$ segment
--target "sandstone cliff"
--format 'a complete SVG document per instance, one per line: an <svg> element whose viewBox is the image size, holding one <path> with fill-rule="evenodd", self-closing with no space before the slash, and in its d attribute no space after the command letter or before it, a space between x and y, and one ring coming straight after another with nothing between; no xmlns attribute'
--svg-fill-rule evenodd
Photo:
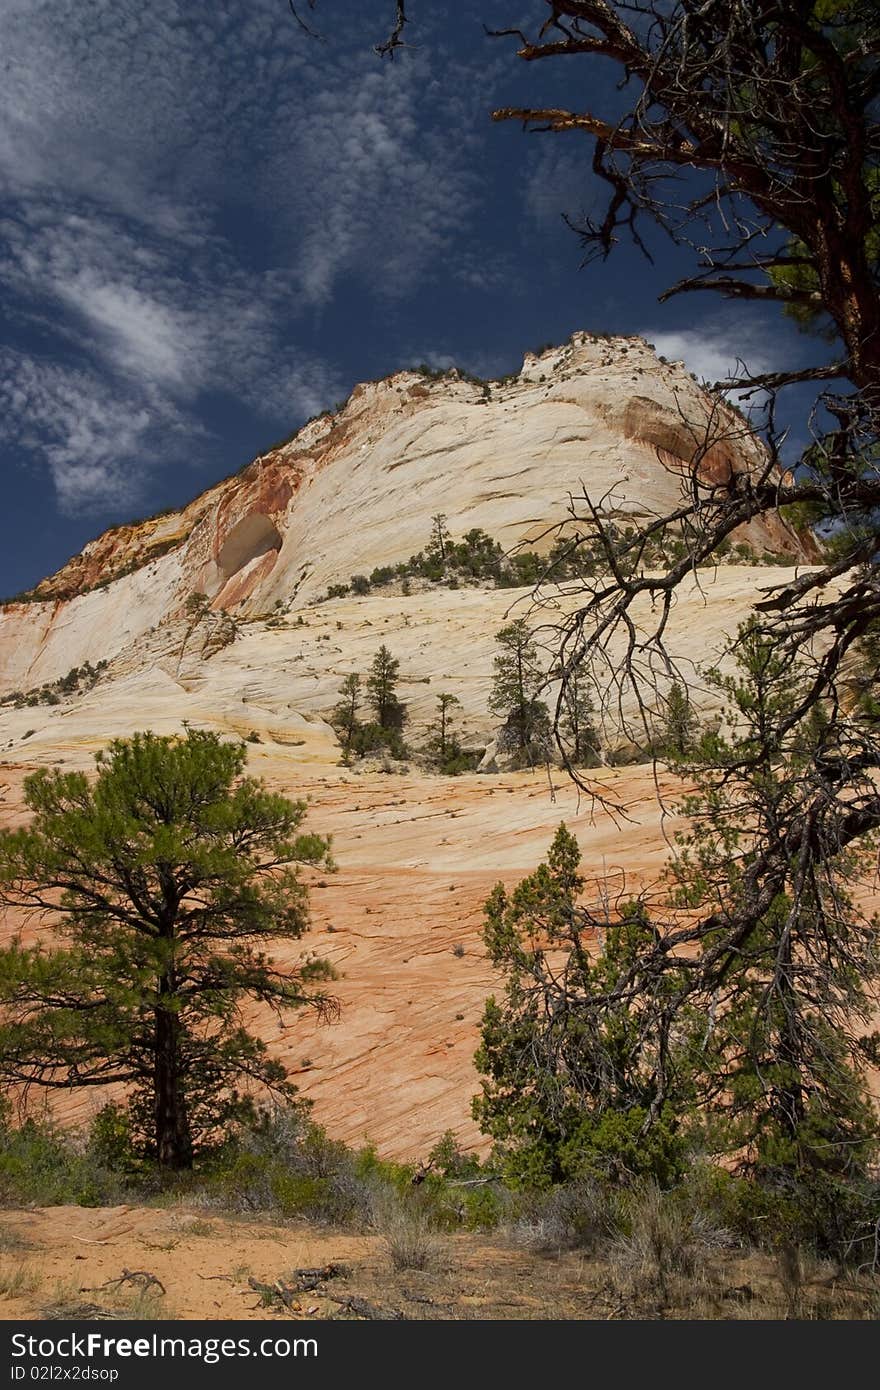
<svg viewBox="0 0 880 1390"><path fill-rule="evenodd" d="M703 473L720 480L760 462L760 451L735 412L714 405L680 364L662 364L642 339L606 339L577 333L568 344L526 359L518 376L484 385L449 373L436 379L411 371L356 387L340 413L314 419L287 443L201 495L182 511L107 532L34 590L31 601L0 608L0 691L31 688L59 677L82 662L110 659L135 646L147 631L180 614L189 594L205 591L214 607L249 617L268 612L279 599L298 608L339 580L405 559L428 541L431 514L443 512L454 535L481 526L506 548L540 536L565 517L569 496L587 492L611 514L631 523L671 510L679 500L681 476L697 454ZM805 559L804 543L775 519L751 525L744 537L755 549Z"/></svg>

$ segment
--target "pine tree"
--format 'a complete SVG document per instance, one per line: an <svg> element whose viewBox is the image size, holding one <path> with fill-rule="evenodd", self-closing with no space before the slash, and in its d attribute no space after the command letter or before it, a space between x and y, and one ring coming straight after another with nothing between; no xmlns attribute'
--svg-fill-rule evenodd
<svg viewBox="0 0 880 1390"><path fill-rule="evenodd" d="M595 707L586 681L582 673L573 671L563 687L563 704L559 725L570 762L576 766L595 766L599 760L600 738L594 721Z"/></svg>
<svg viewBox="0 0 880 1390"><path fill-rule="evenodd" d="M406 718L406 708L396 695L396 686L399 669L399 661L395 659L383 643L374 657L366 684L368 702L372 709L377 724L381 730L388 732L401 730Z"/></svg>
<svg viewBox="0 0 880 1390"><path fill-rule="evenodd" d="M663 715L663 726L657 748L659 755L671 759L681 759L686 757L693 747L699 731L699 719L691 705L686 687L681 683L676 681L670 686Z"/></svg>
<svg viewBox="0 0 880 1390"><path fill-rule="evenodd" d="M519 619L497 632L496 640L502 651L494 659L495 674L489 701L490 710L505 721L497 737L498 747L504 751L514 750L519 761L531 764L547 757L550 745L550 721L547 706L537 698L544 682L534 638L525 620Z"/></svg>
<svg viewBox="0 0 880 1390"><path fill-rule="evenodd" d="M639 1000L602 1008L620 975L656 935L641 903L626 903L612 922L581 904L584 885L577 842L563 824L556 833L546 861L509 894L499 883L486 903L484 937L490 959L504 979L504 996L487 1000L475 1064L484 1077L472 1110L483 1132L493 1139L495 1160L515 1185L540 1186L586 1176L624 1183L648 1174L666 1185L681 1174L693 1125L690 1065L685 1040L670 1048L669 1039L645 1024L650 1012ZM666 1051L667 1077L661 1091L658 1055ZM672 997L679 982L671 976L662 984L665 995ZM676 1083L667 1076L674 1059Z"/></svg>
<svg viewBox="0 0 880 1390"><path fill-rule="evenodd" d="M447 519L445 514L439 513L432 517L432 529L431 540L428 550L428 556L435 556L440 561L441 565L445 565L451 541L450 534L446 524Z"/></svg>
<svg viewBox="0 0 880 1390"><path fill-rule="evenodd" d="M339 692L341 699L332 712L330 720L332 726L339 736L343 752L343 759L346 763L350 761L360 723L358 716L362 691L360 676L355 672L345 677Z"/></svg>
<svg viewBox="0 0 880 1390"><path fill-rule="evenodd" d="M427 744L427 750L436 768L441 772L449 770L450 766L461 756L461 746L460 741L452 728L452 720L451 711L460 706L460 701L455 695L443 692L437 695L437 716L436 733Z"/></svg>
<svg viewBox="0 0 880 1390"><path fill-rule="evenodd" d="M0 902L24 912L26 921L49 938L27 946L18 938L0 954L0 1075L7 1084L50 1089L124 1085L129 1091L133 1132L162 1169L188 1169L197 1153L220 1137L255 1088L291 1096L284 1069L243 1021L242 1005L253 1000L283 1015L307 1004L326 1012L333 1004L315 985L333 976L327 962L311 958L276 969L264 948L269 941L299 939L308 926L307 891L294 866L329 863L329 840L300 830L307 805L268 792L260 782L245 776L246 746L222 742L217 734L189 729L183 739L144 733L110 743L92 783L83 773L41 769L25 780L25 801L33 816L27 828L0 831Z"/></svg>

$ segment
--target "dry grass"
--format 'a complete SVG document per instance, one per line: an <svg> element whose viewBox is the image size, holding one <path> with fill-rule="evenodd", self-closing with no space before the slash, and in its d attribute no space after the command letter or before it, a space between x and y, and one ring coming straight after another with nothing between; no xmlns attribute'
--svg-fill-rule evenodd
<svg viewBox="0 0 880 1390"><path fill-rule="evenodd" d="M35 1244L32 1252L0 1259L3 1316L85 1320L291 1316L324 1318L378 1316L411 1319L624 1320L643 1319L762 1320L876 1319L880 1311L880 1280L820 1262L799 1251L768 1254L731 1243L725 1233L694 1217L683 1195L643 1191L606 1209L588 1189L522 1207L521 1221L506 1234L437 1229L418 1188L395 1199L389 1210L377 1205L372 1232L356 1232L298 1219L281 1223L215 1214L211 1223L215 1239L183 1239L178 1225L201 1214L130 1208L114 1213L103 1231L87 1224L97 1216L77 1208L15 1213L16 1227ZM279 1280L293 1287L291 1267L338 1271L318 1289L294 1293L299 1308L261 1307L255 1294ZM127 1272L146 1284L147 1271L161 1281L168 1295L119 1282ZM56 1285L58 1268L69 1270L76 1284Z"/></svg>
<svg viewBox="0 0 880 1390"><path fill-rule="evenodd" d="M612 1242L608 1252L609 1262L622 1286L637 1297L654 1293L661 1308L684 1298L692 1300L714 1286L718 1252L733 1244L728 1232L714 1227L706 1217L675 1192L663 1192L654 1184L649 1184L630 1196L624 1212L625 1231Z"/></svg>
<svg viewBox="0 0 880 1390"><path fill-rule="evenodd" d="M24 1263L14 1264L8 1263L0 1267L0 1296L11 1299L20 1298L35 1293L40 1286L41 1282L40 1274Z"/></svg>
<svg viewBox="0 0 880 1390"><path fill-rule="evenodd" d="M527 1250L548 1254L571 1250L591 1253L605 1247L615 1232L619 1214L608 1195L598 1184L586 1180L559 1187L530 1200L517 1217L503 1228L504 1234L511 1243Z"/></svg>
<svg viewBox="0 0 880 1390"><path fill-rule="evenodd" d="M408 1200L389 1194L381 1194L374 1203L373 1226L381 1235L393 1269L397 1271L408 1270L422 1271L440 1267L446 1244L433 1225L427 1208L414 1197Z"/></svg>
<svg viewBox="0 0 880 1390"><path fill-rule="evenodd" d="M130 1292L107 1293L99 1289L83 1289L69 1283L57 1282L48 1298L40 1306L40 1316L48 1320L65 1321L122 1320L149 1321L174 1318L175 1314L164 1296L151 1288L144 1289L138 1288Z"/></svg>
<svg viewBox="0 0 880 1390"><path fill-rule="evenodd" d="M209 1238L214 1236L218 1233L215 1224L206 1220L197 1218L181 1221L177 1228L181 1236L203 1238Z"/></svg>
<svg viewBox="0 0 880 1390"><path fill-rule="evenodd" d="M0 1226L0 1255L17 1254L35 1249L34 1243L13 1228Z"/></svg>

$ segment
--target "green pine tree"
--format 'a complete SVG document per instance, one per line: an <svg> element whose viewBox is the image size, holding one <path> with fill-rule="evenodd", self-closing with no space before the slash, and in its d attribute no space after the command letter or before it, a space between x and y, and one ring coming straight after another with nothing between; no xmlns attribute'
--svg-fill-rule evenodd
<svg viewBox="0 0 880 1390"><path fill-rule="evenodd" d="M569 758L575 766L594 766L599 762L600 748L600 738L595 723L595 706L584 674L575 668L564 685L560 722L560 732Z"/></svg>
<svg viewBox="0 0 880 1390"><path fill-rule="evenodd" d="M460 740L452 727L452 711L460 706L460 701L455 695L443 692L436 697L437 707L436 732L427 745L427 751L436 769L442 772L448 771L461 756L462 752Z"/></svg>
<svg viewBox="0 0 880 1390"><path fill-rule="evenodd" d="M686 757L692 750L698 737L700 726L699 719L691 704L686 687L676 680L670 687L663 713L661 734L656 748L660 756L673 760L679 760Z"/></svg>
<svg viewBox="0 0 880 1390"><path fill-rule="evenodd" d="M451 544L451 537L446 523L448 518L442 512L432 516L432 525L431 540L427 550L428 557L439 559L441 566L445 565Z"/></svg>
<svg viewBox="0 0 880 1390"><path fill-rule="evenodd" d="M685 1040L672 1046L668 1037L646 1025L648 1009L626 998L604 1006L618 979L656 933L640 903L626 903L612 921L581 904L584 887L577 841L561 824L544 863L509 894L499 883L486 903L484 937L490 959L504 979L503 997L486 1001L476 1065L484 1078L472 1108L483 1132L493 1139L495 1160L515 1185L542 1186L579 1177L598 1177L621 1184L649 1174L666 1185L681 1174L693 1125L691 1063ZM661 1092L658 1054L662 1048L677 1076ZM670 998L678 981L671 976L662 987Z"/></svg>
<svg viewBox="0 0 880 1390"><path fill-rule="evenodd" d="M353 673L345 677L339 691L341 698L330 715L330 722L339 737L343 752L343 761L349 763L355 746L357 734L360 728L359 712L362 693L360 675Z"/></svg>
<svg viewBox="0 0 880 1390"><path fill-rule="evenodd" d="M504 751L514 751L518 761L531 765L548 757L551 739L549 711L538 695L544 684L544 676L539 663L536 643L526 621L519 619L497 632L496 641L501 650L494 659L495 674L489 700L490 711L504 721L497 737L498 748Z"/></svg>
<svg viewBox="0 0 880 1390"><path fill-rule="evenodd" d="M396 691L399 668L399 663L383 643L374 657L366 684L368 702L373 712L376 724L385 732L400 731L407 717L405 707L398 697Z"/></svg>
<svg viewBox="0 0 880 1390"><path fill-rule="evenodd" d="M195 1155L222 1135L256 1089L292 1094L284 1069L243 1021L244 1004L265 1004L281 1017L307 1004L326 1012L333 1005L319 985L333 976L327 962L309 958L277 968L265 950L271 940L298 940L308 926L307 891L294 866L328 864L329 840L301 829L307 805L267 791L260 782L245 776L246 746L223 742L217 734L189 729L183 739L144 733L110 743L92 782L82 773L40 769L24 782L30 825L0 832L0 902L21 911L38 934L36 945L16 940L0 953L0 1075L7 1084L50 1089L122 1085L128 1088L133 1129L145 1152L164 1169L188 1169Z"/></svg>

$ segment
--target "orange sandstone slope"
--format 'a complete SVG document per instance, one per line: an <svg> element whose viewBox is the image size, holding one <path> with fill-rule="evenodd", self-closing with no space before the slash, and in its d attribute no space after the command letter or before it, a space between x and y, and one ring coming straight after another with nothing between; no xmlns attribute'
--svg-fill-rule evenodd
<svg viewBox="0 0 880 1390"><path fill-rule="evenodd" d="M613 818L583 797L558 773L551 796L546 769L494 776L430 777L416 773L371 776L337 767L297 770L292 751L258 746L250 750L250 768L276 790L309 797L311 827L332 834L338 872L310 874L312 929L300 943L279 943L276 958L282 967L308 949L330 959L340 974L332 989L340 1004L339 1020L325 1025L303 1012L282 1025L267 1009L250 1017L332 1136L353 1144L374 1143L383 1156L406 1160L422 1159L446 1130L453 1130L465 1147L486 1150L469 1112L480 1083L473 1064L484 1000L500 986L481 944L483 904L499 879L510 887L537 867L562 819L578 837L587 877L610 874L619 888L625 879L634 890L656 882L667 849L650 766L597 770L602 790L626 807L626 817ZM108 1097L103 1091L91 1088L51 1096L52 1112L66 1124L87 1124ZM21 782L25 767L0 767L0 805L5 825L22 820ZM18 923L7 917L0 930L12 931Z"/></svg>

